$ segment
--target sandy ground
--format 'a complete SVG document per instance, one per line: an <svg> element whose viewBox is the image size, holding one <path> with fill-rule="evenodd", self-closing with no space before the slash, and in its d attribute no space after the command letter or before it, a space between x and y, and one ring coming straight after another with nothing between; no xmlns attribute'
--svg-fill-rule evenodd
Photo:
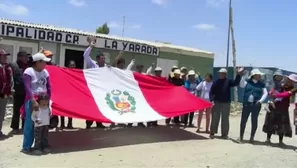
<svg viewBox="0 0 297 168"><path fill-rule="evenodd" d="M213 140L208 139L208 135L195 133L196 128L189 128L185 129L181 128L160 126L159 128L126 128L111 130L83 130L84 122L76 119L73 125L82 129L60 131L50 133L50 142L53 148L51 154L40 156L34 156L26 155L20 152L22 140L22 135L16 135L5 140L0 141L0 168L25 167L31 168L44 167L74 168L99 167L109 168L118 167L124 168L139 167L146 168L168 167L183 168L187 167L204 168L278 168L297 168L297 154L294 150L297 146L297 137L287 138L283 141L287 144L287 148L280 148L276 145L270 146L266 146L264 142L266 135L261 131L264 115L259 116L259 128L256 137L257 142L253 145L248 143L242 144L237 144L232 139L238 138L240 117L231 117L230 140L215 139ZM250 122L248 122L245 139L249 139L250 127ZM4 127L4 133L10 132L8 121L7 121ZM276 144L278 139L275 135L272 140Z"/></svg>

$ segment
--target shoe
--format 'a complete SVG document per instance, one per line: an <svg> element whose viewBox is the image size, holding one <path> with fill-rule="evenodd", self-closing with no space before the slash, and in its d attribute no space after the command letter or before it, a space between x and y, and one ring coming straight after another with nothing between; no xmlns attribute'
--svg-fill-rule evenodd
<svg viewBox="0 0 297 168"><path fill-rule="evenodd" d="M195 127L194 124L189 124L188 127L193 128Z"/></svg>
<svg viewBox="0 0 297 168"><path fill-rule="evenodd" d="M286 146L283 142L279 142L279 147L283 147Z"/></svg>
<svg viewBox="0 0 297 168"><path fill-rule="evenodd" d="M99 128L103 128L101 129L107 128L102 124L100 124L95 127Z"/></svg>
<svg viewBox="0 0 297 168"><path fill-rule="evenodd" d="M50 148L47 148L43 149L43 152L46 153L50 153L51 151L51 149Z"/></svg>
<svg viewBox="0 0 297 168"><path fill-rule="evenodd" d="M21 152L27 154L31 152L31 149L22 149Z"/></svg>
<svg viewBox="0 0 297 168"><path fill-rule="evenodd" d="M91 129L91 126L88 126L87 124L86 129Z"/></svg>
<svg viewBox="0 0 297 168"><path fill-rule="evenodd" d="M268 145L271 145L271 141L272 140L268 139L264 142Z"/></svg>
<svg viewBox="0 0 297 168"><path fill-rule="evenodd" d="M196 130L196 133L200 133L201 132L199 128Z"/></svg>
<svg viewBox="0 0 297 168"><path fill-rule="evenodd" d="M146 128L144 127L147 127L142 123L138 123L137 126L140 127Z"/></svg>
<svg viewBox="0 0 297 168"><path fill-rule="evenodd" d="M210 139L214 139L214 134L210 134L209 138L210 136Z"/></svg>
<svg viewBox="0 0 297 168"><path fill-rule="evenodd" d="M254 138L250 138L249 142L252 144L254 144Z"/></svg>
<svg viewBox="0 0 297 168"><path fill-rule="evenodd" d="M236 140L237 143L242 144L243 143L243 139L244 138L240 137Z"/></svg>
<svg viewBox="0 0 297 168"><path fill-rule="evenodd" d="M60 128L63 129L65 128L65 125L61 125Z"/></svg>
<svg viewBox="0 0 297 168"><path fill-rule="evenodd" d="M128 128L132 128L133 126L134 125L130 123L128 124L127 125Z"/></svg>
<svg viewBox="0 0 297 168"><path fill-rule="evenodd" d="M229 139L228 135L222 135L221 138L224 139L228 140Z"/></svg>
<svg viewBox="0 0 297 168"><path fill-rule="evenodd" d="M33 153L35 155L42 155L44 153L40 150L34 150Z"/></svg>
<svg viewBox="0 0 297 168"><path fill-rule="evenodd" d="M75 128L71 125L73 124L68 124L67 127L67 129L73 129Z"/></svg>

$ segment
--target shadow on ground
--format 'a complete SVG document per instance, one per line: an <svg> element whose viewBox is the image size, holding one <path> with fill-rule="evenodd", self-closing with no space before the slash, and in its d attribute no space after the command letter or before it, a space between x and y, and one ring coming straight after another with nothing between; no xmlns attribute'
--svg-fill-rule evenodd
<svg viewBox="0 0 297 168"><path fill-rule="evenodd" d="M279 143L273 143L267 144L267 143L263 141L258 141L256 139L252 145L259 146L264 146L276 148L279 148L287 150L295 150L293 151L297 150L297 147L292 145L287 145L287 144L280 146ZM245 140L241 143L244 144L249 144L251 143L247 140ZM229 139L233 142L238 144L238 141L234 139Z"/></svg>
<svg viewBox="0 0 297 168"><path fill-rule="evenodd" d="M127 128L111 130L102 130L98 129L90 130L85 130L85 129L69 131L57 132L50 132L49 137L52 148L52 153L64 153L78 151L98 149L103 148L124 146L129 145L144 144L148 143L180 141L183 140L202 140L207 138L187 131L178 127L172 127L160 126L157 128Z"/></svg>

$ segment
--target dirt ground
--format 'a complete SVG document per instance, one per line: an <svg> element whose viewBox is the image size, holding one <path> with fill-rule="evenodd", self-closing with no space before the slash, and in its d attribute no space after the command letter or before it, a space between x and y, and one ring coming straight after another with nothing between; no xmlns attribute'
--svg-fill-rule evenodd
<svg viewBox="0 0 297 168"><path fill-rule="evenodd" d="M282 168L297 168L297 153L294 151L297 146L297 137L283 139L287 145L284 149L277 146L278 136L273 136L272 142L276 144L269 146L265 145L266 136L261 130L264 118L264 114L259 117L259 128L255 139L258 141L253 145L248 143L240 144L235 143L233 139L237 139L239 132L239 124L240 120L239 116L231 118L230 140L215 139L213 140L208 139L208 135L195 133L196 128L189 128L185 129L181 128L160 126L159 128L126 128L110 130L87 130L83 129L85 125L83 120L75 120L74 125L79 129L54 132L50 132L50 142L53 149L51 154L40 156L32 156L21 153L22 135L15 135L5 140L0 141L0 168L24 167L33 168L47 167L72 168L100 167L107 168L119 167L124 168L138 167L146 168L155 168L159 167L166 168L183 168L187 167L204 168ZM250 120L247 125L245 140L249 140L250 126ZM3 128L6 134L10 131L8 120Z"/></svg>

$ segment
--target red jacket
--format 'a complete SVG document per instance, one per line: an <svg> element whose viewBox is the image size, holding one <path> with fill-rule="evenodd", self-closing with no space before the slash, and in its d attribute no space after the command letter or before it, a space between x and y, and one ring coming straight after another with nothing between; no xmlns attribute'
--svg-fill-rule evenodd
<svg viewBox="0 0 297 168"><path fill-rule="evenodd" d="M13 76L12 75L12 70L10 66L8 65L10 64L5 64L3 65L4 64L0 65L0 97L2 98L6 96L9 96L11 94L11 90L13 85L12 80Z"/></svg>

